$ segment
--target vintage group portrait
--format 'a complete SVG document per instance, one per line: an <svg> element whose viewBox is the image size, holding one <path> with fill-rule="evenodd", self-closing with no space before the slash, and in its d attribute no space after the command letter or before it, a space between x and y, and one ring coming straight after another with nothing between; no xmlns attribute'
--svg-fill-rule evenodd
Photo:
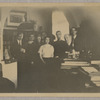
<svg viewBox="0 0 100 100"><path fill-rule="evenodd" d="M0 96L4 96L8 95L13 96L47 96L54 97L58 96L59 97L67 96L70 97L77 96L85 97L83 96L92 97L100 96L100 38L100 3L0 3Z"/></svg>

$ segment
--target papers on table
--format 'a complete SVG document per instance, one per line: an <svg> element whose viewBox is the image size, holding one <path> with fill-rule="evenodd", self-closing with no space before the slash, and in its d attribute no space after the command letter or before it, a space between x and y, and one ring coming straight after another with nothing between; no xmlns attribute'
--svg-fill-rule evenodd
<svg viewBox="0 0 100 100"><path fill-rule="evenodd" d="M66 61L60 65L65 66L89 66L91 65L87 62L81 61Z"/></svg>
<svg viewBox="0 0 100 100"><path fill-rule="evenodd" d="M96 86L100 86L100 72L96 69L93 67L82 67L87 73L88 71L90 78L91 76L91 80Z"/></svg>
<svg viewBox="0 0 100 100"><path fill-rule="evenodd" d="M96 64L100 65L100 60L95 60L91 61L91 64Z"/></svg>
<svg viewBox="0 0 100 100"><path fill-rule="evenodd" d="M91 73L97 73L99 71L93 67L82 67L84 70L90 74Z"/></svg>

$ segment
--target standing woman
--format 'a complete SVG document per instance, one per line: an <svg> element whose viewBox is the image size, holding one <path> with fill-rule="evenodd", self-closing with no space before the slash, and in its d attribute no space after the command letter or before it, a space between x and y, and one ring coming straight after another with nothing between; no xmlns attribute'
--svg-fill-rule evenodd
<svg viewBox="0 0 100 100"><path fill-rule="evenodd" d="M45 74L43 76L45 77L44 81L48 84L44 84L48 86L45 88L50 88L52 84L53 81L52 80L54 76L53 75L54 69L53 71L54 67L53 64L54 66L54 57L53 59L54 55L54 48L50 43L50 38L49 37L45 37L45 44L40 47L39 52L40 58L42 61L44 65L43 64L44 68L43 74Z"/></svg>

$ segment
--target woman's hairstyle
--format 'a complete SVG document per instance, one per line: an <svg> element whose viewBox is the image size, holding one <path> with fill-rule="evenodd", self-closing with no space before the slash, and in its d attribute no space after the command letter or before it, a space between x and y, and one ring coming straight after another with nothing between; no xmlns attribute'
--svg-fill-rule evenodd
<svg viewBox="0 0 100 100"><path fill-rule="evenodd" d="M48 38L50 39L50 36L46 36L45 39Z"/></svg>

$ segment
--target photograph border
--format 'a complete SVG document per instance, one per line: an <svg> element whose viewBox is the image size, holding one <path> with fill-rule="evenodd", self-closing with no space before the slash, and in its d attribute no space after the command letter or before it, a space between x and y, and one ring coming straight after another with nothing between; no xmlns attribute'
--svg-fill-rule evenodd
<svg viewBox="0 0 100 100"><path fill-rule="evenodd" d="M100 93L37 93L39 94L35 93L0 93L0 97L100 97ZM51 5L52 4L52 6L55 6L55 5L58 6L67 6L65 5L69 6L73 6L71 5L78 6L100 6L100 3L58 3L57 1L57 3L42 3L39 5L44 6L44 4L45 4L45 8L47 6L51 6ZM0 3L0 7L14 7L14 6L18 7L16 6L21 7L23 4L23 7L28 7L28 6L32 7L33 5L37 7L38 7L39 3Z"/></svg>

